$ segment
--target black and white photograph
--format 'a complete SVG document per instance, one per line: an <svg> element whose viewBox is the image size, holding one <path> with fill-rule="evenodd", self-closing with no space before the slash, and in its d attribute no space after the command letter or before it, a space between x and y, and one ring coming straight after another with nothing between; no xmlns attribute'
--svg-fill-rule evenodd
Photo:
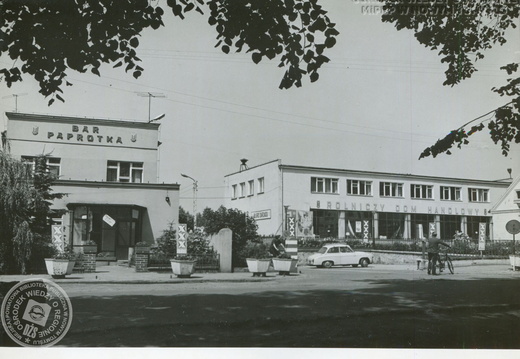
<svg viewBox="0 0 520 359"><path fill-rule="evenodd" d="M441 356L515 358L520 350L520 1L513 0L0 0L0 356L7 358L30 356L117 358L121 357L252 358L437 358Z"/></svg>

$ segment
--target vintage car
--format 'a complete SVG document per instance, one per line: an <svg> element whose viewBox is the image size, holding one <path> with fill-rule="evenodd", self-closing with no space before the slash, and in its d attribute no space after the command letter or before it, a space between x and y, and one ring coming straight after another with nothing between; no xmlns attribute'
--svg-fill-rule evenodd
<svg viewBox="0 0 520 359"><path fill-rule="evenodd" d="M343 244L326 244L316 253L309 256L307 260L307 264L319 267L329 268L333 266L342 266L349 265L356 267L359 265L366 267L373 262L373 257L371 253L354 251L349 245Z"/></svg>

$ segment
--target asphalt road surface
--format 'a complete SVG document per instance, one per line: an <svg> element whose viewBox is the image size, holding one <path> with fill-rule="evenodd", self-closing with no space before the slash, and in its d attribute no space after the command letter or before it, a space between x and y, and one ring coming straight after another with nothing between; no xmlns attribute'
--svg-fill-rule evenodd
<svg viewBox="0 0 520 359"><path fill-rule="evenodd" d="M481 266L458 268L455 275L428 276L424 271L400 270L393 266L372 265L367 268L337 268L327 269L301 268L301 274L285 277L274 274L260 282L196 282L153 284L103 284L59 283L70 297L74 311L73 323L68 334L57 345L67 347L223 347L386 348L520 349L520 272L513 272L505 266ZM13 345L4 334L2 346Z"/></svg>

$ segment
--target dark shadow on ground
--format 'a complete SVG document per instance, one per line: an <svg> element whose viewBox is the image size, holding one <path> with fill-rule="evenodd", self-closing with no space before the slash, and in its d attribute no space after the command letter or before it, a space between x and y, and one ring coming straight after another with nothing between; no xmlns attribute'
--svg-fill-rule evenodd
<svg viewBox="0 0 520 359"><path fill-rule="evenodd" d="M332 347L355 348L458 348L519 349L520 315L520 300L519 281L512 279L484 279L467 281L436 280L432 281L387 280L370 282L376 286L363 289L277 291L242 294L207 294L156 296L152 295L92 297L72 297L74 319L69 333L59 344L64 346L153 347Z"/></svg>

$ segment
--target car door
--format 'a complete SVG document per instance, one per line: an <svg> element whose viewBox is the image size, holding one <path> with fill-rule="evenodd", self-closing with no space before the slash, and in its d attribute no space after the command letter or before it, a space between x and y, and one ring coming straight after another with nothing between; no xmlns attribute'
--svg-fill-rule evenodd
<svg viewBox="0 0 520 359"><path fill-rule="evenodd" d="M339 247L331 247L324 256L322 260L322 263L326 261L331 261L336 265L341 265L341 255Z"/></svg>
<svg viewBox="0 0 520 359"><path fill-rule="evenodd" d="M350 247L346 246L344 247L340 247L341 255L341 264L344 265L353 265L358 264L358 260L356 254Z"/></svg>

